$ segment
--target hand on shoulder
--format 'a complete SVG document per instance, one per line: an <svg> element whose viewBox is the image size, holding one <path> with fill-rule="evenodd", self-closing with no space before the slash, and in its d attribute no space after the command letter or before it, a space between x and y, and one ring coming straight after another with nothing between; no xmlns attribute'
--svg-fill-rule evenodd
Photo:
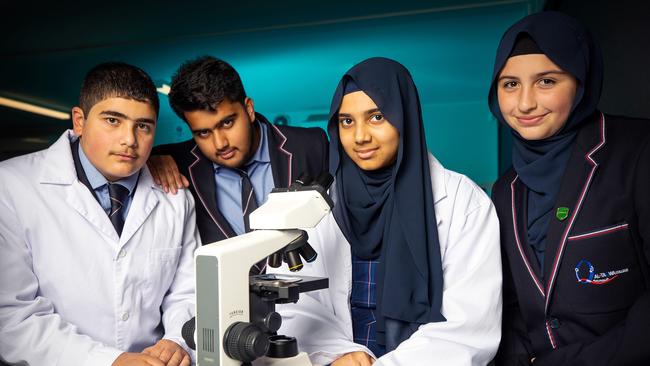
<svg viewBox="0 0 650 366"><path fill-rule="evenodd" d="M186 177L182 175L178 169L178 167L172 156L168 155L151 155L148 159L147 164L155 183L162 186L163 190L168 193L176 194L179 189L189 187L189 182Z"/></svg>

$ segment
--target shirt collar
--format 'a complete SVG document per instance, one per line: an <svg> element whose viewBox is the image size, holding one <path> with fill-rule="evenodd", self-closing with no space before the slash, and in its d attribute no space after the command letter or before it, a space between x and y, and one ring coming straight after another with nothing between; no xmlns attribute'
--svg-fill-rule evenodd
<svg viewBox="0 0 650 366"><path fill-rule="evenodd" d="M267 163L270 162L270 156L268 148L267 129L266 125L257 121L256 122L260 129L260 139L257 150L250 160L249 164L255 162Z"/></svg>
<svg viewBox="0 0 650 366"><path fill-rule="evenodd" d="M257 149L249 161L245 163L245 168L257 163L270 163L270 155L268 147L267 128L266 124L259 122L259 120L254 121L260 129L260 140ZM221 166L213 162L213 165L215 172L218 172Z"/></svg>
<svg viewBox="0 0 650 366"><path fill-rule="evenodd" d="M82 167L93 190L100 188L108 183L108 181L95 167L89 160L85 154L80 144L78 145L79 159ZM138 181L139 171L129 176L111 183L119 183L129 190L129 194L132 193Z"/></svg>

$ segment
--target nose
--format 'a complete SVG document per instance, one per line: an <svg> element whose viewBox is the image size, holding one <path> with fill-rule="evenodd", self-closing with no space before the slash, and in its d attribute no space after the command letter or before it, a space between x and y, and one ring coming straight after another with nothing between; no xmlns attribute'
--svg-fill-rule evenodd
<svg viewBox="0 0 650 366"><path fill-rule="evenodd" d="M227 138L224 133L220 131L216 128L213 132L213 142L214 146L217 151L222 150L228 147L229 143Z"/></svg>
<svg viewBox="0 0 650 366"><path fill-rule="evenodd" d="M535 92L533 87L525 86L522 87L518 102L518 109L523 113L528 113L536 109L537 105Z"/></svg>
<svg viewBox="0 0 650 366"><path fill-rule="evenodd" d="M135 124L132 125L128 123L122 123L122 139L121 143L129 148L133 148L137 147L137 137L136 128Z"/></svg>
<svg viewBox="0 0 650 366"><path fill-rule="evenodd" d="M354 136L356 145L357 144L362 144L370 141L370 135L367 130L368 128L367 124L361 123L356 123L355 125Z"/></svg>

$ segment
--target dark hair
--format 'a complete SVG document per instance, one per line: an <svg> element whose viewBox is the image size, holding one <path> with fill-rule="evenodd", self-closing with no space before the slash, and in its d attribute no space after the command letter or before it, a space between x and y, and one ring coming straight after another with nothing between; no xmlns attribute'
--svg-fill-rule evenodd
<svg viewBox="0 0 650 366"><path fill-rule="evenodd" d="M185 120L184 112L200 110L215 111L217 105L226 99L231 102L245 103L246 94L238 73L231 65L222 60L209 56L204 56L196 59L187 61L181 65L172 78L171 89L168 96L172 109L181 119Z"/></svg>
<svg viewBox="0 0 650 366"><path fill-rule="evenodd" d="M157 91L155 86L149 75L141 69L135 66L120 62L109 62L102 63L92 68L86 75L82 83L79 99L79 106L87 116L92 107L103 100L116 97L130 99L151 104L154 108L157 116L159 112L159 101Z"/></svg>

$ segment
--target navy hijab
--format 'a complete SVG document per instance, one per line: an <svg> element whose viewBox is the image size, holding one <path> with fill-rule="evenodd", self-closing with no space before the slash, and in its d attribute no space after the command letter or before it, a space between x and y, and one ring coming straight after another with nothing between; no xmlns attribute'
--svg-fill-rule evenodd
<svg viewBox="0 0 650 366"><path fill-rule="evenodd" d="M489 97L489 107L496 118L510 129L500 111L497 96L497 79L508 58L513 55L526 53L516 49L524 36L532 39L539 52L545 55L563 70L575 77L577 81L577 88L570 115L562 128L553 136L540 140L533 141L524 139L513 128L513 166L519 177L528 189L527 222L528 242L533 248L542 269L548 227L553 215L553 208L578 130L586 123L595 121L595 114L601 93L603 74L603 63L600 50L589 31L578 21L562 13L549 11L526 16L508 29L503 36L497 51Z"/></svg>
<svg viewBox="0 0 650 366"><path fill-rule="evenodd" d="M332 195L336 203L333 210L334 218L351 246L352 253L363 260L381 258L377 278L378 292L377 341L389 352L411 336L421 324L446 320L441 313L443 281L439 244L427 150L418 93L408 70L397 62L384 58L370 58L351 68L343 77L336 90L332 101L328 126L330 137L330 171L335 177ZM352 82L355 88L365 92L375 103L389 122L398 130L400 138L396 161L392 166L375 171L363 171L347 156L340 143L338 131L338 113L343 97Z"/></svg>

